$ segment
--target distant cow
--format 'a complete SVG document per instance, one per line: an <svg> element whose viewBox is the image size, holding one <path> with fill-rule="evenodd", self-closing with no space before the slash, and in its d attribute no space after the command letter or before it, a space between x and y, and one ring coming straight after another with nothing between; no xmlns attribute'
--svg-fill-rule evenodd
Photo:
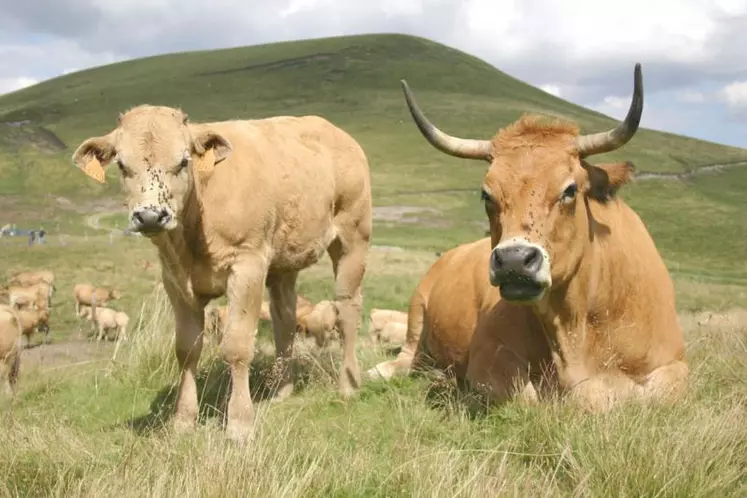
<svg viewBox="0 0 747 498"><path fill-rule="evenodd" d="M19 369L21 357L22 339L22 332L17 313L13 308L7 305L0 305L0 383L2 383L2 391L5 395L14 396L16 392Z"/></svg>
<svg viewBox="0 0 747 498"><path fill-rule="evenodd" d="M94 297L96 305L104 305L110 301L118 299L122 296L119 291L112 289L97 287L87 283L80 283L75 285L73 290L75 301L75 313L80 316L80 306L83 305L91 306L94 301Z"/></svg>
<svg viewBox="0 0 747 498"><path fill-rule="evenodd" d="M10 278L8 282L11 285L15 285L28 287L41 282L50 286L54 293L54 284L55 276L53 271L49 270L38 270L36 271L26 271L17 273Z"/></svg>
<svg viewBox="0 0 747 498"><path fill-rule="evenodd" d="M127 340L127 326L129 322L129 317L125 312L116 310L106 307L99 307L95 302L90 308L84 312L87 318L93 323L97 333L97 340L100 341L106 338L110 337L114 340L120 339Z"/></svg>
<svg viewBox="0 0 747 498"><path fill-rule="evenodd" d="M9 304L13 307L20 309L28 308L29 309L51 309L51 286L43 282L39 282L30 286L12 286L8 288Z"/></svg>
<svg viewBox="0 0 747 498"><path fill-rule="evenodd" d="M32 336L37 332L44 334L44 342L48 343L50 330L49 323L50 313L48 309L18 309L17 314L21 325L23 336L27 337L27 344L30 344Z"/></svg>
<svg viewBox="0 0 747 498"><path fill-rule="evenodd" d="M327 300L323 300L318 303L307 313L302 316L298 319L298 334L304 337L313 337L318 347L323 347L327 345L329 341L334 339L337 333L338 309L335 302Z"/></svg>
<svg viewBox="0 0 747 498"><path fill-rule="evenodd" d="M252 332L257 326L265 282L269 290L278 359L290 361L295 330L296 284L298 272L317 262L326 250L333 263L345 345L339 380L340 392L348 397L360 386L360 372L354 349L360 320L361 290L372 227L370 177L367 159L357 141L321 117L278 117L245 121L192 123L180 109L143 105L121 114L116 129L107 135L86 139L75 151L72 161L91 177L105 182L102 164L117 163L128 198L132 230L148 237L158 249L164 284L176 317L176 355L182 371L174 422L175 429L193 429L197 416L196 366L201 352L205 305L212 299L227 294L229 318L221 340L221 351L232 372L231 392L227 408L227 434L230 439L244 440L250 435L254 417L248 379L254 349ZM284 368L277 396L280 400L291 393L294 385L288 368Z"/></svg>
<svg viewBox="0 0 747 498"><path fill-rule="evenodd" d="M408 316L406 312L395 310L372 308L369 314L369 333L373 342L385 345L400 345L404 343L406 333Z"/></svg>
<svg viewBox="0 0 747 498"><path fill-rule="evenodd" d="M490 163L482 185L482 195L491 229L491 237L448 251L435 263L418 286L411 303L408 343L397 360L376 366L369 374L386 377L410 369L414 347L435 360L437 366L449 368L497 402L514 395L514 385L535 400L540 374L588 410L604 410L625 399L677 400L682 393L688 376L683 333L677 320L673 282L643 222L615 192L631 178L633 170L631 163L592 165L583 158L616 149L626 143L638 129L643 103L641 69L636 64L633 100L625 121L611 131L582 136L575 125L563 121L545 122L529 115L499 131L493 140L467 140L448 136L428 122L404 83L407 104L422 134L439 150L459 157L484 160Z"/></svg>

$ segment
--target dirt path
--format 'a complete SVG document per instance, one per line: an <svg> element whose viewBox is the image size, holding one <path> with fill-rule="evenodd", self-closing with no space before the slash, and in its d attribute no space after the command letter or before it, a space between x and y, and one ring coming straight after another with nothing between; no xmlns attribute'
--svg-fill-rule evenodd
<svg viewBox="0 0 747 498"><path fill-rule="evenodd" d="M100 360L105 361L110 357L114 348L114 342L106 342L98 343L94 341L76 340L67 340L59 343L43 344L32 343L29 347L23 349L21 356L21 367L24 371L35 370L47 371L64 366L72 366Z"/></svg>

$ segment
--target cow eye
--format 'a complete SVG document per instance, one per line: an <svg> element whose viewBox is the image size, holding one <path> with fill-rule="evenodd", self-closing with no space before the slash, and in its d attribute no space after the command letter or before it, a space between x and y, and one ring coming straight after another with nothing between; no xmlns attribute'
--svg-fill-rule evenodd
<svg viewBox="0 0 747 498"><path fill-rule="evenodd" d="M490 195L483 189L481 192L481 200L485 202L489 202L492 203L493 201Z"/></svg>
<svg viewBox="0 0 747 498"><path fill-rule="evenodd" d="M569 202L573 200L576 196L577 192L577 184L573 183L568 185L564 191L561 197L561 202Z"/></svg>
<svg viewBox="0 0 747 498"><path fill-rule="evenodd" d="M188 166L189 160L188 158L184 158L179 165L178 170L180 172L186 168Z"/></svg>

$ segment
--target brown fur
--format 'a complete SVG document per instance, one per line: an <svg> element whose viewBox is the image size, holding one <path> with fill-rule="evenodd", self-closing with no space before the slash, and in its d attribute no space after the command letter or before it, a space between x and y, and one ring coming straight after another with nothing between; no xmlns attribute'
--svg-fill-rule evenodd
<svg viewBox="0 0 747 498"><path fill-rule="evenodd" d="M2 393L11 396L15 396L17 388L17 382L21 357L22 339L22 332L17 313L18 312L8 305L0 305L0 383L2 383Z"/></svg>
<svg viewBox="0 0 747 498"><path fill-rule="evenodd" d="M44 283L54 288L54 278L55 280L54 272L50 270L39 270L35 271L28 271L16 273L8 281L9 284L27 287L31 286L37 283Z"/></svg>
<svg viewBox="0 0 747 498"><path fill-rule="evenodd" d="M52 291L51 286L43 282L39 282L30 286L12 286L8 288L9 304L14 307L20 309L51 309L51 297Z"/></svg>
<svg viewBox="0 0 747 498"><path fill-rule="evenodd" d="M380 342L387 345L403 343L405 338L400 329L396 324L403 324L406 331L408 317L407 313L403 311L372 308L369 314L369 334L374 343Z"/></svg>
<svg viewBox="0 0 747 498"><path fill-rule="evenodd" d="M265 282L268 288L278 361L285 364L291 359L293 338L296 327L296 280L299 271L316 263L326 250L332 258L336 281L336 295L344 337L343 358L339 384L343 395L352 395L361 383L355 348L361 305L361 286L372 227L370 184L367 160L357 141L321 117L279 117L247 121L191 123L181 110L143 105L130 110L121 116L118 127L108 135L85 140L73 154L73 162L96 178L101 165L115 160L119 163L130 210L152 208L168 214L162 231L149 236L159 252L164 285L174 309L176 321L176 354L182 371L174 422L176 429L193 428L197 417L196 366L201 352L205 305L213 298L226 294L228 298L228 316L220 344L224 360L231 366L232 389L227 408L227 434L232 439L245 439L250 434L254 416L248 386L248 367L253 358L254 342ZM285 368L277 399L286 397L294 389L289 369Z"/></svg>
<svg viewBox="0 0 747 498"><path fill-rule="evenodd" d="M75 285L73 291L75 299L75 313L80 316L80 308L82 305L91 306L95 300L96 305L104 305L110 301L113 300L119 299L121 296L120 292L114 289L96 287L87 283L80 283Z"/></svg>
<svg viewBox="0 0 747 498"><path fill-rule="evenodd" d="M298 333L303 336L309 336L313 337L318 347L325 347L330 341L334 339L337 332L338 311L334 302L327 300L323 300L316 304L309 312L302 315L298 320Z"/></svg>
<svg viewBox="0 0 747 498"><path fill-rule="evenodd" d="M21 309L16 311L21 326L23 335L27 338L27 343L31 342L31 338L35 332L40 332L45 334L45 342L48 342L49 338L49 321L50 315L49 310L45 309L39 310Z"/></svg>
<svg viewBox="0 0 747 498"><path fill-rule="evenodd" d="M624 398L677 400L684 387L689 370L684 359L684 339L676 314L672 280L644 224L633 210L614 193L632 177L632 166L628 163L593 165L580 160L572 145L577 129L563 122L541 123L535 118L526 116L497 134L493 142L493 158L483 183L492 238L466 244L444 254L426 274L412 298L407 343L396 360L382 363L368 372L373 377L386 377L409 371L414 361L427 354L437 367L449 369L497 402L516 394L514 386L530 393L544 377L588 410L605 410ZM490 285L488 272L491 248L516 236L545 248L550 259L551 285L539 300L519 305L501 299L498 289ZM562 203L557 200L571 179L578 185L578 194Z"/></svg>

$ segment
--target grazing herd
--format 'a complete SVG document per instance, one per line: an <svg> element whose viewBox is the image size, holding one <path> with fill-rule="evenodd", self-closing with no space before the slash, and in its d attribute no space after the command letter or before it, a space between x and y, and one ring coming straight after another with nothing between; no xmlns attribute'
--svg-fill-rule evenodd
<svg viewBox="0 0 747 498"><path fill-rule="evenodd" d="M641 65L635 65L633 99L626 119L612 130L582 136L576 124L527 114L486 141L449 136L428 121L403 80L405 99L417 128L433 147L454 157L484 161L488 166L481 185L490 236L444 252L416 286L407 312L372 308L368 321L372 341L382 346L403 346L396 358L371 367L362 375L355 352L362 306L361 290L372 233L372 202L369 163L358 141L325 119L315 116L195 123L180 109L142 104L120 115L116 127L106 135L85 139L72 156L73 163L96 181L105 182L104 166L115 162L122 178L132 230L148 238L158 251L164 287L175 315L175 351L181 373L172 424L176 430L192 430L198 417L197 368L205 330L215 335L232 378L226 412L226 433L230 439L247 440L253 429L254 409L249 390L249 372L259 320L271 322L282 379L274 394L277 401L291 395L295 384L289 368L295 334L312 337L320 347L339 333L343 351L338 386L343 397L354 395L364 379L389 379L426 366L448 372L497 403L515 396L535 404L546 394L561 392L587 410L602 411L623 400L676 400L682 394L688 376L683 335L677 319L673 283L649 233L635 212L616 194L634 175L631 163L591 164L588 157L620 148L636 135L643 108ZM103 306L119 297L116 291L75 285L76 313L96 324L99 340L108 332L126 335L127 315ZM295 292L298 273L316 263L326 252L332 260L335 286L334 300L313 303ZM16 372L21 319L15 307L2 307L3 344L8 372ZM9 288L11 306L27 303L36 311L48 307L54 285L26 280L28 293ZM227 306L211 306L210 300L226 296Z"/></svg>

